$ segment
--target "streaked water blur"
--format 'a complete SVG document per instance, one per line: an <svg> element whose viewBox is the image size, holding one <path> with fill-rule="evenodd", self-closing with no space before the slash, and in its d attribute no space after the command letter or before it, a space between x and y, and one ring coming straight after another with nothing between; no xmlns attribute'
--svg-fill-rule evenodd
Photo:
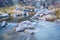
<svg viewBox="0 0 60 40"><path fill-rule="evenodd" d="M31 23L36 23L34 25L36 28L37 33L36 31L35 34L30 34L22 32L20 33L21 32L17 33L13 33L14 31L13 30L17 25L17 23L9 23L9 24L6 29L4 29L0 30L0 36L1 34L0 39L3 40L60 40L60 23L54 22L48 22L44 21L40 22L37 22L39 23L33 22ZM9 35L10 34L12 35Z"/></svg>

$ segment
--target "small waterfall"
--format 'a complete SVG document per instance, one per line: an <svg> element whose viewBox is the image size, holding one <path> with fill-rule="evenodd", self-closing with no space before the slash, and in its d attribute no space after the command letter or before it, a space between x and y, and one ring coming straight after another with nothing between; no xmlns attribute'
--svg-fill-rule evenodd
<svg viewBox="0 0 60 40"><path fill-rule="evenodd" d="M19 4L19 0L13 0L14 5L15 4Z"/></svg>
<svg viewBox="0 0 60 40"><path fill-rule="evenodd" d="M19 0L13 0L13 3L16 8L20 7L19 6Z"/></svg>

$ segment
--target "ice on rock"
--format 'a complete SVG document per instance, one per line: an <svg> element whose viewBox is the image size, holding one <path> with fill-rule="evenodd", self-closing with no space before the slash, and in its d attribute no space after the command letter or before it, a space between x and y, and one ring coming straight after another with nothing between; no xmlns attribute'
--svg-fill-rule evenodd
<svg viewBox="0 0 60 40"><path fill-rule="evenodd" d="M1 23L1 27L3 28L6 27L7 23L8 22L4 21Z"/></svg>
<svg viewBox="0 0 60 40"><path fill-rule="evenodd" d="M30 32L32 33L33 29L34 31L34 27L33 24L29 21L24 21L20 23L19 24L18 26L15 30L15 32L21 32L22 31L23 32L27 30L27 32L31 33ZM32 30L32 31L31 31L31 30Z"/></svg>

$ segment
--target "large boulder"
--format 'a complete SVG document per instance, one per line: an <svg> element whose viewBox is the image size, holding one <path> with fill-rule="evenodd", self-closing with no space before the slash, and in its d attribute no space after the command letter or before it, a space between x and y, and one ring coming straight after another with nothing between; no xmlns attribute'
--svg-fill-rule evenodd
<svg viewBox="0 0 60 40"><path fill-rule="evenodd" d="M16 27L15 32L24 32L25 30L25 33L27 29L28 33L31 29L33 32L34 27L30 21L24 21L20 23L19 22L17 29Z"/></svg>

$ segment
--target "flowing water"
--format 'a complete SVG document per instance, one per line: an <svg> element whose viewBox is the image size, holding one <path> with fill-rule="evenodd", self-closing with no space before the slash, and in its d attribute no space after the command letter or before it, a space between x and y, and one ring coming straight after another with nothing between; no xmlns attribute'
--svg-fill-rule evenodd
<svg viewBox="0 0 60 40"><path fill-rule="evenodd" d="M15 33L14 33L13 29L16 28L17 23L11 23L6 27L8 28L0 30L0 36L1 34L0 39L1 40L60 40L60 23L54 22L40 21L42 22L31 22L33 23L35 27L37 32L34 33L36 34L30 34L22 32L20 33L21 32ZM9 36L9 34L10 34L10 35Z"/></svg>
<svg viewBox="0 0 60 40"><path fill-rule="evenodd" d="M16 8L19 7L19 0L13 0L13 3Z"/></svg>
<svg viewBox="0 0 60 40"><path fill-rule="evenodd" d="M8 24L6 28L0 29L0 40L60 40L60 23L57 23L57 22L38 21L37 23L36 21L32 22L34 25L36 29L37 32L35 32L35 34L28 34L28 33L24 33L24 32L18 32L18 33L15 33L14 30L17 27L18 20L7 20L8 23L10 24ZM18 0L13 0L14 4L15 7L18 7L17 5L20 4L18 3ZM22 20L20 19L19 23L21 21L23 21L23 20L30 20L29 18L31 17L28 18L27 19L24 19L24 18ZM10 21L11 23L9 23ZM16 4L18 4L16 5Z"/></svg>

